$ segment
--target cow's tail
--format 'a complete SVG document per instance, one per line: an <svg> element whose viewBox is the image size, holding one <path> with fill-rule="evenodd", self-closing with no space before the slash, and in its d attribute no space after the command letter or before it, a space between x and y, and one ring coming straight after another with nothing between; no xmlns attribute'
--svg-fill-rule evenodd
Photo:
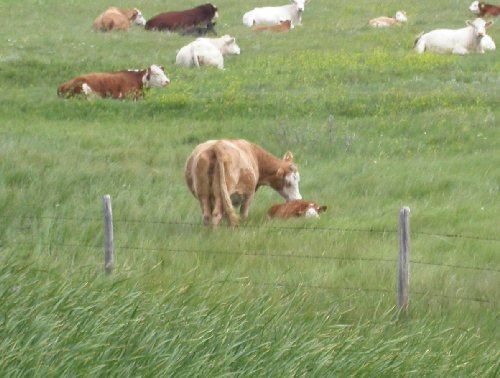
<svg viewBox="0 0 500 378"><path fill-rule="evenodd" d="M223 154L219 152L219 147L216 145L214 146L216 158L217 163L214 172L214 186L218 186L218 191L220 196L222 207L223 213L225 213L228 218L229 222L231 226L239 226L239 218L234 209L232 203L228 190L227 186L225 170L223 158L222 159Z"/></svg>

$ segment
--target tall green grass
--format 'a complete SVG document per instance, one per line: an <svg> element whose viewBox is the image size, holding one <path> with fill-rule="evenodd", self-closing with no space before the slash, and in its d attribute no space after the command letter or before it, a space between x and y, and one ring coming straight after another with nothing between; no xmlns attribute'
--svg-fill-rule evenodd
<svg viewBox="0 0 500 378"><path fill-rule="evenodd" d="M254 35L240 23L243 12L266 2L243 3L220 0L219 34L235 35L243 54L226 58L226 70L189 70L174 66L176 50L192 39L174 34L150 33L136 28L127 33L94 34L91 21L104 9L100 1L2 1L2 16L17 23L0 25L0 362L1 376L251 376L258 375L279 376L498 376L499 367L498 329L499 285L498 225L500 174L498 110L500 69L497 52L463 57L412 53L413 40L420 32L442 27L461 27L470 16L465 3L455 1L407 3L408 25L394 30L371 30L365 25L369 17L393 13L403 6L396 1L362 2L315 0L306 6L304 26L282 35ZM246 138L279 156L291 149L300 168L302 196L329 206L321 220L268 221L266 210L282 199L269 188L259 189L247 220L239 229L204 229L198 204L188 191L183 178L184 161L197 143L216 138ZM57 99L56 86L80 73L145 67L153 63L164 65L172 85L149 91L144 102ZM397 216L400 206L411 207L411 302L409 314L398 314L395 309L397 242ZM108 193L112 196L115 225L116 267L113 275L103 276L101 197ZM174 0L167 5L157 0L120 3L140 8L146 18L166 10L198 5ZM496 24L487 33L500 40Z"/></svg>

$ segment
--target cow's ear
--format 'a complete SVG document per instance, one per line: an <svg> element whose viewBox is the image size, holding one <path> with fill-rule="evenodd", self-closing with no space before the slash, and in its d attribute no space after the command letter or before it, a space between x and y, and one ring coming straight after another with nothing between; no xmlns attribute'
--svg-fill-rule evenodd
<svg viewBox="0 0 500 378"><path fill-rule="evenodd" d="M284 156L283 159L284 161L291 162L293 161L293 155L291 151L287 151Z"/></svg>
<svg viewBox="0 0 500 378"><path fill-rule="evenodd" d="M276 176L281 179L282 177L283 179L284 173L285 173L283 168L279 168L276 173Z"/></svg>
<svg viewBox="0 0 500 378"><path fill-rule="evenodd" d="M319 207L319 211L318 211L319 213L324 212L327 210L327 206L325 205L326 206L321 206Z"/></svg>
<svg viewBox="0 0 500 378"><path fill-rule="evenodd" d="M165 69L164 71L164 66L160 66L160 68L164 73Z"/></svg>
<svg viewBox="0 0 500 378"><path fill-rule="evenodd" d="M487 22L486 21L485 27L487 28L491 26L494 22L495 21L491 20Z"/></svg>
<svg viewBox="0 0 500 378"><path fill-rule="evenodd" d="M235 42L235 38L233 37L234 38L230 38L226 41L226 45L227 43L228 45L233 43Z"/></svg>
<svg viewBox="0 0 500 378"><path fill-rule="evenodd" d="M467 20L465 21L466 25L471 26L473 26L471 21L469 20Z"/></svg>

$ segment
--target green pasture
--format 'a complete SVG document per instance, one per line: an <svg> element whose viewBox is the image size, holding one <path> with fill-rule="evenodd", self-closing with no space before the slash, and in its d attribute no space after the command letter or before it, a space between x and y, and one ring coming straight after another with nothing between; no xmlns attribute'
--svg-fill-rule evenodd
<svg viewBox="0 0 500 378"><path fill-rule="evenodd" d="M225 57L225 70L176 68L175 52L194 38L133 28L127 33L94 33L91 22L110 4L101 1L3 0L0 4L0 254L0 377L182 376L187 377L256 376L304 377L347 376L439 376L494 377L499 375L500 199L500 62L497 50L481 55L460 56L413 53L412 48L416 35L437 28L461 28L471 16L468 0L377 1L313 0L306 6L302 26L284 34L254 34L240 23L245 10L287 2L218 0L217 33L235 36L242 55ZM283 200L268 187L258 190L247 221L238 228L203 228L200 207L185 185L183 168L187 156L198 143L217 138L243 138L258 144L278 157L291 150L301 172L301 195L329 208L319 220L269 221L266 217L267 208ZM55 93L60 84L82 73L144 68L151 64L163 65L172 84L163 89L150 89L143 101L60 99ZM403 205L411 208L411 303L407 314L395 309L398 241L398 211ZM116 261L113 274L104 275L102 198L106 193L112 197ZM140 8L146 19L158 13L200 5L194 1L126 0L116 6ZM409 24L384 31L367 28L368 19L400 10L408 12ZM500 20L487 31L500 44Z"/></svg>

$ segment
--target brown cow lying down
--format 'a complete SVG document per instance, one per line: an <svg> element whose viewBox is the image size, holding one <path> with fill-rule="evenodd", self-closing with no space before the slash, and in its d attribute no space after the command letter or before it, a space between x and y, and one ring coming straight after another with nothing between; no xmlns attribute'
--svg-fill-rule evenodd
<svg viewBox="0 0 500 378"><path fill-rule="evenodd" d="M92 96L109 97L116 99L121 99L129 97L136 100L143 97L145 88L154 87L164 87L170 83L162 67L156 65L152 65L145 70L131 70L115 72L93 73L82 75L64 83L59 87L57 92L60 97L71 97L79 95L86 97Z"/></svg>
<svg viewBox="0 0 500 378"><path fill-rule="evenodd" d="M188 10L162 13L153 17L146 22L145 29L148 30L169 30L173 31L196 26L199 24L207 24L218 17L217 9L211 2Z"/></svg>
<svg viewBox="0 0 500 378"><path fill-rule="evenodd" d="M141 12L137 8L131 9L122 9L115 7L110 7L96 18L93 24L94 30L99 31L105 32L113 30L117 30L128 31L130 25L134 24L144 26L146 22Z"/></svg>
<svg viewBox="0 0 500 378"><path fill-rule="evenodd" d="M218 225L223 217L227 218L230 225L237 225L239 220L233 207L241 205L240 214L242 218L247 218L250 205L257 189L263 185L270 186L288 201L297 200L302 198L299 191L299 172L293 161L293 155L287 151L282 161L255 144L241 140L211 140L198 145L188 157L185 167L185 178L190 191L199 200L203 215L204 224Z"/></svg>
<svg viewBox="0 0 500 378"><path fill-rule="evenodd" d="M252 27L252 30L256 32L264 31L281 32L289 31L291 27L291 20L284 20L286 21L281 21L280 24L272 25L256 25Z"/></svg>
<svg viewBox="0 0 500 378"><path fill-rule="evenodd" d="M293 217L319 218L319 214L327 210L327 206L320 206L316 203L312 201L295 200L282 204L275 205L270 208L267 213L269 218L295 218Z"/></svg>

